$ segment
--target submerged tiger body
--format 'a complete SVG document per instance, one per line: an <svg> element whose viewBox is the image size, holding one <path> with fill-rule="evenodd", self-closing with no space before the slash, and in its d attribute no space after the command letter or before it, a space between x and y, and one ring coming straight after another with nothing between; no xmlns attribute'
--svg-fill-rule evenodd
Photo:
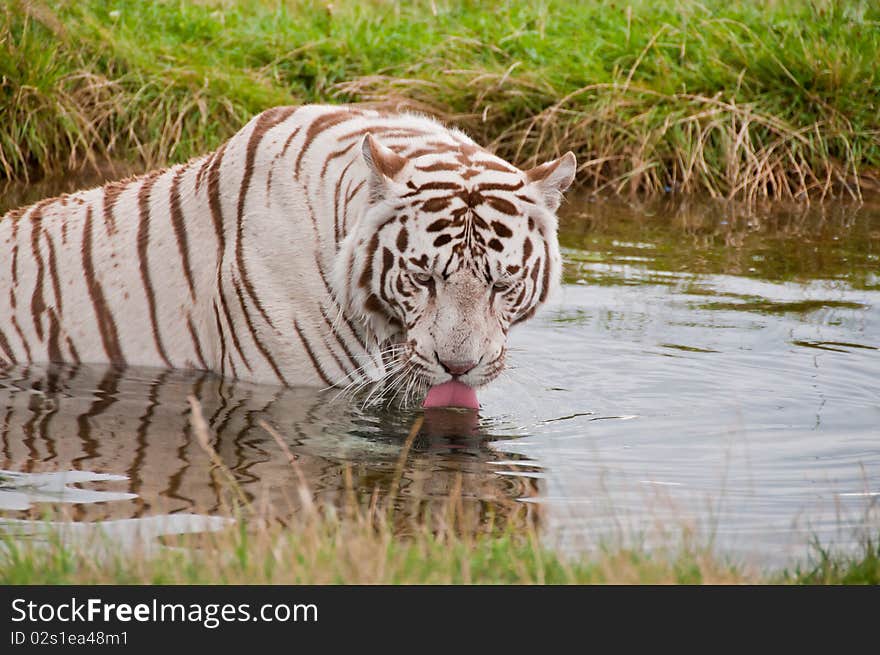
<svg viewBox="0 0 880 655"><path fill-rule="evenodd" d="M503 367L508 327L531 316L559 279L560 264L554 212L575 171L573 154L524 172L482 149L463 134L424 117L341 106L274 107L256 117L215 152L175 167L40 202L0 218L0 366L39 362L96 363L202 369L255 382L290 385L359 386L382 380L399 392L456 380L475 387L494 379Z"/></svg>

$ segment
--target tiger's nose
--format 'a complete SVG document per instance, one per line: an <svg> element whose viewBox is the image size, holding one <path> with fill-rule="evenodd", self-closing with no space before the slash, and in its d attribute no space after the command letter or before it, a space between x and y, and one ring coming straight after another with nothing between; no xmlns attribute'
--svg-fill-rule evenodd
<svg viewBox="0 0 880 655"><path fill-rule="evenodd" d="M454 376L460 376L466 374L477 365L477 361L451 360L442 360L438 357L439 362L446 372Z"/></svg>

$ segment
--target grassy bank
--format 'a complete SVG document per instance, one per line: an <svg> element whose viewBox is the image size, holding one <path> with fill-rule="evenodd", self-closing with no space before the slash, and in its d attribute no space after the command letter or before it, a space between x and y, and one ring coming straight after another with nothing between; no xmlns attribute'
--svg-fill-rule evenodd
<svg viewBox="0 0 880 655"><path fill-rule="evenodd" d="M15 179L108 158L152 166L184 159L215 147L255 113L271 105L317 101L369 101L428 110L453 122L523 167L571 148L580 156L580 185L592 190L623 193L677 191L748 198L859 195L877 183L880 158L880 6L868 0L729 1L632 0L613 3L510 0L489 11L480 3L456 1L416 2L157 2L84 0L52 2L13 0L0 13L0 175Z"/></svg>
<svg viewBox="0 0 880 655"><path fill-rule="evenodd" d="M411 525L408 536L402 538L390 523L324 515L284 527L242 523L226 532L172 540L171 547L148 552L125 550L98 537L88 541L72 541L50 531L44 543L16 539L14 529L0 540L0 584L493 584L880 584L880 542L866 543L861 553L845 556L816 549L813 559L784 572L757 572L724 561L706 551L686 547L664 552L608 548L576 560L563 559L539 544L534 532L501 526L476 534L463 534L453 529Z"/></svg>
<svg viewBox="0 0 880 655"><path fill-rule="evenodd" d="M0 584L260 584L575 584L604 583L685 584L746 582L750 579L732 566L721 565L710 557L689 552L668 556L653 556L633 551L604 552L585 562L567 562L521 534L505 533L465 536L449 531L433 532L422 527L406 538L400 538L389 527L348 520L327 519L286 529L238 530L175 541L175 546L191 546L148 553L126 552L105 543L70 544L55 536L44 546L16 546L12 537L0 542Z"/></svg>

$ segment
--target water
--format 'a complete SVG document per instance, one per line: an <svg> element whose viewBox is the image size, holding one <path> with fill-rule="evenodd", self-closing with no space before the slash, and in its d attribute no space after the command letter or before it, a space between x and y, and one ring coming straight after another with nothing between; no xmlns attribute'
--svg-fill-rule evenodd
<svg viewBox="0 0 880 655"><path fill-rule="evenodd" d="M223 528L229 491L191 433L187 395L199 397L214 434L213 445L247 496L285 520L300 511L294 470L260 422L264 420L284 436L316 498L341 504L348 476L357 494L385 493L400 474L398 506L403 513L443 502L457 491L478 517L532 510L548 546L569 553L592 549L599 543L655 545L689 539L743 562L774 568L805 558L811 538L838 549L853 548L880 525L880 207L847 205L742 207L716 203L655 202L644 204L586 201L568 203L560 232L566 258L565 287L549 308L511 335L511 370L481 394L481 416L442 410L429 417L397 473L403 443L420 412L362 408L313 389L282 389L227 382L205 374L148 370L111 371L100 367L17 369L0 378L0 528L34 537L36 521L49 508L61 508L84 531L101 524L125 543L164 534Z"/></svg>

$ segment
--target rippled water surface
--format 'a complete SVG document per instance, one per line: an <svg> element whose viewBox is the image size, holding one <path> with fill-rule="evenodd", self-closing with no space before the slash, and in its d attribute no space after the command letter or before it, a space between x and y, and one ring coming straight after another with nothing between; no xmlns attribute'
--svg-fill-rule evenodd
<svg viewBox="0 0 880 655"><path fill-rule="evenodd" d="M780 566L805 556L810 538L844 549L880 528L880 213L875 206L755 207L664 202L631 205L603 201L569 203L560 232L566 255L565 286L551 307L512 334L511 370L481 394L481 415L444 411L429 416L404 461L398 505L405 512L414 499L439 504L460 487L464 502L487 515L526 506L534 510L548 546L568 551L588 549L601 541L653 544L687 534L743 561ZM288 516L298 511L294 471L260 421L272 424L286 440L316 496L338 503L349 471L355 490L366 495L390 487L406 436L421 412L367 409L312 389L282 389L224 382L210 375L149 370L53 369L34 367L6 372L0 386L0 526L18 530L50 507L62 507L85 528L100 520L126 538L221 528L225 509L223 484L191 433L187 395L199 397L214 434L214 446L247 495Z"/></svg>

